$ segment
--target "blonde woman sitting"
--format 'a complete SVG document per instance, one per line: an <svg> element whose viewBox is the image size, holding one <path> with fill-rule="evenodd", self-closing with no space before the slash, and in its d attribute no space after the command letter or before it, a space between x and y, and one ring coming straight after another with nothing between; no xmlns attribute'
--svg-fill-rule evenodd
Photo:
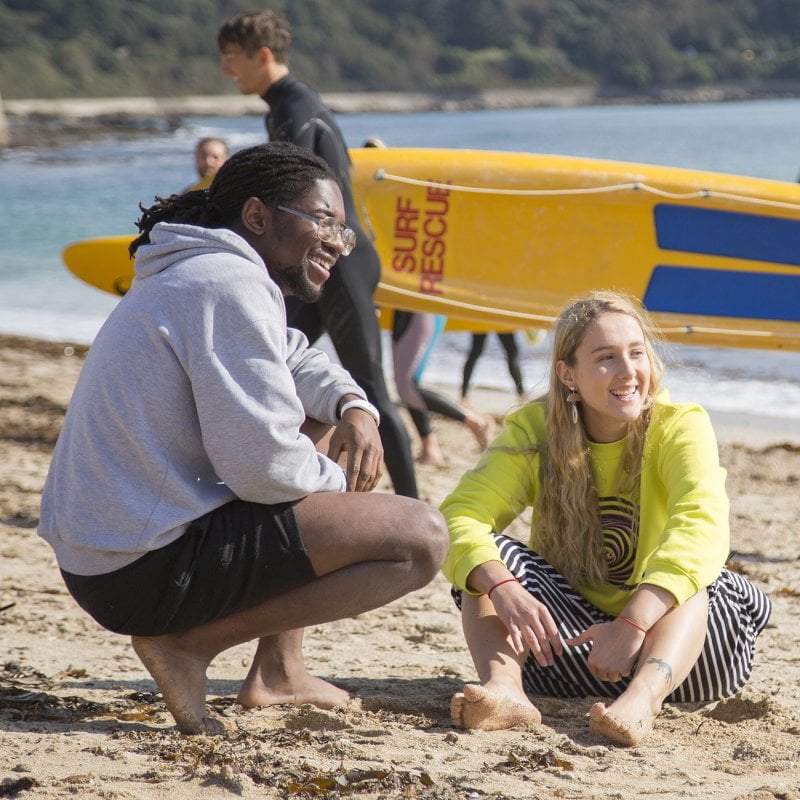
<svg viewBox="0 0 800 800"><path fill-rule="evenodd" d="M541 721L541 715L528 696L609 698L590 707L589 726L596 733L621 745L636 745L649 733L664 702L710 701L737 693L750 675L757 637L766 624L772 607L766 596L742 577L725 569L729 546L729 506L715 436L705 410L693 403L669 403L661 389L662 366L654 348L653 327L636 301L605 291L578 301L563 312L555 327L548 395L508 415L503 431L441 506L450 530L451 547L443 568L462 612L463 629L481 684L468 684L452 699L452 720L459 727L492 730ZM532 509L531 538L526 545L501 533L526 508Z"/></svg>

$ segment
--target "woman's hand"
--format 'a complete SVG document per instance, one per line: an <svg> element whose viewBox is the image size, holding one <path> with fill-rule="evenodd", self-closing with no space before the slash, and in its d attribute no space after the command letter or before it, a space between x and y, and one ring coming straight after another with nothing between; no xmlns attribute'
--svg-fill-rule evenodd
<svg viewBox="0 0 800 800"><path fill-rule="evenodd" d="M590 626L578 636L566 641L568 646L578 646L589 643L592 645L588 660L588 666L591 673L601 680L615 682L631 674L645 638L645 633L620 618L615 620Z"/></svg>
<svg viewBox="0 0 800 800"><path fill-rule="evenodd" d="M493 589L490 599L498 616L507 629L515 652L522 654L528 646L536 660L541 666L553 666L555 655L561 655L563 650L556 625L547 607L535 598L515 580Z"/></svg>
<svg viewBox="0 0 800 800"><path fill-rule="evenodd" d="M675 604L675 598L668 590L644 583L640 585L633 594L620 615L612 621L591 626L578 636L565 642L571 647L591 643L592 647L588 662L589 670L599 679L612 682L628 676L632 673L647 634Z"/></svg>

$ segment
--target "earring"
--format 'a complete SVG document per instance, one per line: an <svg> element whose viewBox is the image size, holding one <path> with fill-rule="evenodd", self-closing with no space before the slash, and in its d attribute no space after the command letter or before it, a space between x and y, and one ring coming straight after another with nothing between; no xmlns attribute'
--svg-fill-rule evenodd
<svg viewBox="0 0 800 800"><path fill-rule="evenodd" d="M578 424L579 418L577 403L581 399L577 391L576 387L571 387L570 392L565 401L571 405L571 416L573 424Z"/></svg>

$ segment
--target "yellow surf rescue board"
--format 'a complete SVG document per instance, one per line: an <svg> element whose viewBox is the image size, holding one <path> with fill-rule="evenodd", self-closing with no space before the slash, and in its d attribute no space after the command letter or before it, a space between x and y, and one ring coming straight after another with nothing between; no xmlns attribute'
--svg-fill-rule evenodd
<svg viewBox="0 0 800 800"><path fill-rule="evenodd" d="M365 223L382 260L382 278L375 302L386 307L445 314L467 330L546 328L571 298L595 288L622 289L642 299L669 340L705 345L800 350L800 185L735 175L622 162L538 154L438 149L368 148L352 150L354 191ZM131 235L81 241L65 249L64 260L74 274L96 287L121 295L129 286L134 272L126 251Z"/></svg>

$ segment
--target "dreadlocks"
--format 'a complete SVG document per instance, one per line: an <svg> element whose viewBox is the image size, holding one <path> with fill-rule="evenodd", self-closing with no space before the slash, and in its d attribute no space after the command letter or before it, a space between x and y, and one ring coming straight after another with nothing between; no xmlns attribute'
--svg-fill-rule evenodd
<svg viewBox="0 0 800 800"><path fill-rule="evenodd" d="M141 234L130 244L129 251L132 257L140 245L149 243L149 233L158 222L165 222L191 224L211 228L223 228L233 226L239 219L243 205L250 197L257 197L269 205L291 204L320 180L331 180L340 183L326 162L309 151L288 142L272 142L238 151L221 167L208 189L189 191L164 198L156 196L156 203L149 208L139 205L142 215L136 224Z"/></svg>

